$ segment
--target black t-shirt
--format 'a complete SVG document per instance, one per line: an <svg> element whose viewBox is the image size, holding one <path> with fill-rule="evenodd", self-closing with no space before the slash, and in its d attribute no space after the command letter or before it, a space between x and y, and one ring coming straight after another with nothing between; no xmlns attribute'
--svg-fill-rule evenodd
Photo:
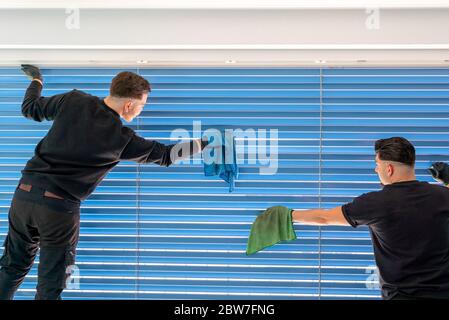
<svg viewBox="0 0 449 320"><path fill-rule="evenodd" d="M449 189L444 187L423 182L415 181L407 181L384 186L382 190L361 195L342 207L343 214L352 226L367 225L369 227L373 245L375 258L379 271L379 276L383 299L391 299L397 294L414 297L435 298L449 298Z"/></svg>

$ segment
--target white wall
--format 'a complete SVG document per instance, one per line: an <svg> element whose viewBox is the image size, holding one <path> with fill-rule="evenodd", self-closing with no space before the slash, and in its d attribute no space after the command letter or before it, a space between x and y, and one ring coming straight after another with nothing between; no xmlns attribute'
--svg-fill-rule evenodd
<svg viewBox="0 0 449 320"><path fill-rule="evenodd" d="M314 65L316 60L324 60L331 65L449 65L449 41L449 9L380 9L379 14L380 20L379 29L368 29L365 24L369 15L365 9L311 10L220 10L90 9L79 10L80 29L67 29L66 23L73 14L62 9L0 9L0 65L12 65L27 62L43 65L90 65L137 65L137 60L147 60L149 65L226 65L225 60L237 60L236 65L266 66L271 65Z"/></svg>

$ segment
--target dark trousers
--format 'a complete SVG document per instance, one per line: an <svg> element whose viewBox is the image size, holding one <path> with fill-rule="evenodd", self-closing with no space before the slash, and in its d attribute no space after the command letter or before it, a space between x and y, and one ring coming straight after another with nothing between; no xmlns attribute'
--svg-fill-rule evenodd
<svg viewBox="0 0 449 320"><path fill-rule="evenodd" d="M9 229L4 244L4 253L0 261L0 300L13 299L15 293L32 267L37 252L40 247L37 290L35 300L59 300L67 280L70 275L71 266L75 264L76 247L79 239L80 211L80 202L44 197L44 190L34 186L30 192L16 188L9 212Z"/></svg>

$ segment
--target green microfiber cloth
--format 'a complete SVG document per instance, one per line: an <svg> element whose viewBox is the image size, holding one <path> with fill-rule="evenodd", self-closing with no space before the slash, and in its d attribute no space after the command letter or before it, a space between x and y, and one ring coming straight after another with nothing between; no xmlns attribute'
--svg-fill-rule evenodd
<svg viewBox="0 0 449 320"><path fill-rule="evenodd" d="M250 235L248 239L246 254L249 255L253 254L265 248L278 243L281 241L288 241L297 239L293 226L292 218L291 214L293 210L284 206L274 206L267 209L260 215L256 219L253 223L251 228Z"/></svg>

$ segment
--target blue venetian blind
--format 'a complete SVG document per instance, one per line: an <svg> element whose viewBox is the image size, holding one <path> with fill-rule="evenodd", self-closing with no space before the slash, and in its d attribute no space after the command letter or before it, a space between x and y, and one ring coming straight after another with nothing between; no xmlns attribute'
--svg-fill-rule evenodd
<svg viewBox="0 0 449 320"><path fill-rule="evenodd" d="M277 245L248 258L244 255L251 222L264 209L273 205L286 205L293 208L328 208L343 204L362 193L379 189L378 179L374 171L373 143L380 138L401 135L411 140L417 148L417 172L419 180L432 181L424 169L433 161L448 159L449 69L396 69L216 68L129 69L141 74L152 83L153 91L141 116L129 125L145 137L169 144L172 131L180 128L193 137L193 121L201 121L201 128L255 130L257 143L266 140L270 146L270 129L278 130L278 169L274 175L261 175L258 154L246 147L244 136L237 138L240 159L244 159L235 191L229 194L226 183L213 177L204 177L202 162L174 165L170 168L121 162L105 179L90 198L83 203L81 213L81 236L76 263L80 273L80 286L65 290L63 299L294 299L379 298L372 248L367 228L295 226L299 240ZM7 215L12 195L26 161L33 155L34 148L50 127L50 122L37 123L23 118L20 112L21 101L28 82L18 69L4 68L0 70L0 237L1 244L7 232ZM98 96L106 96L111 78L122 69L63 69L43 69L45 81L44 95L52 95L76 88ZM15 298L33 299L37 273L34 266ZM262 128L268 130L265 137L261 133Z"/></svg>

